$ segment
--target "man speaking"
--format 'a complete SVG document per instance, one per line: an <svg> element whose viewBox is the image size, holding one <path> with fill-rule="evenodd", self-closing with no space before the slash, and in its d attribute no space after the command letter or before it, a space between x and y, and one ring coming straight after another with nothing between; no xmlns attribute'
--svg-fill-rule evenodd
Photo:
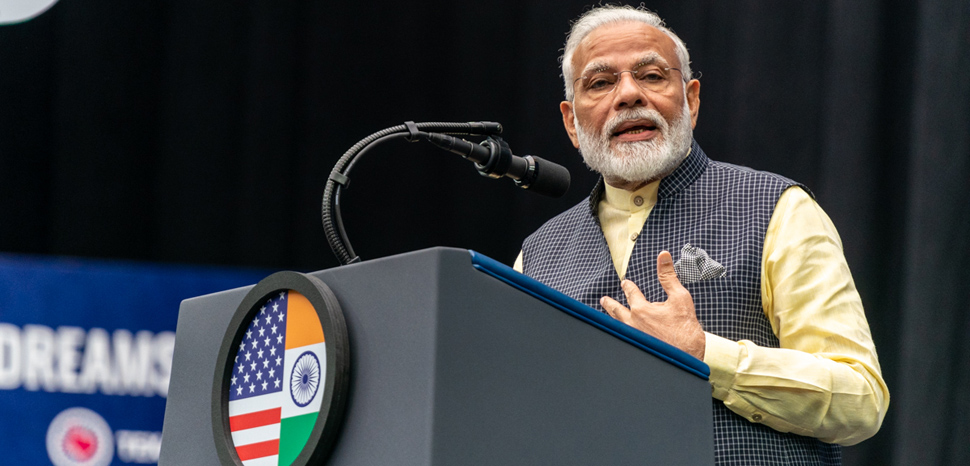
<svg viewBox="0 0 970 466"><path fill-rule="evenodd" d="M707 363L711 367L716 463L748 465L841 465L841 445L852 445L875 435L890 402L861 302L843 254L837 230L804 186L778 175L710 160L692 136L700 104L700 82L692 77L687 47L655 14L642 9L609 6L592 9L573 23L561 60L566 99L560 105L566 132L588 166L602 176L589 198L546 223L525 240L515 268L576 299L675 346Z"/></svg>

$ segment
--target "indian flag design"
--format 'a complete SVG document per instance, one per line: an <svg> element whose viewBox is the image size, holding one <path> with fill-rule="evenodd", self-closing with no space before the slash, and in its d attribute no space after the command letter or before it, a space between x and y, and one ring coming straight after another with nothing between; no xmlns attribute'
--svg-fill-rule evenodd
<svg viewBox="0 0 970 466"><path fill-rule="evenodd" d="M229 421L232 438L237 454L245 466L290 466L308 441L322 403L326 370L326 352L323 330L316 312L305 296L293 290L280 292L267 300L248 327L243 339L234 356L229 392Z"/></svg>

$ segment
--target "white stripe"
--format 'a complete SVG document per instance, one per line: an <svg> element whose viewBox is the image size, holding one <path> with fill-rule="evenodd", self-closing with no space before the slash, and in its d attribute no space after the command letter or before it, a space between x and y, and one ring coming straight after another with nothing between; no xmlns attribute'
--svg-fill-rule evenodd
<svg viewBox="0 0 970 466"><path fill-rule="evenodd" d="M325 342L290 349L285 351L285 368L282 382L284 385L282 401L282 418L287 418L300 415L319 412L325 387L326 367L326 345ZM295 404L292 397L290 387L290 378L292 374L293 367L298 357L307 351L311 351L317 356L320 370L317 390L313 399L304 407L300 407Z"/></svg>
<svg viewBox="0 0 970 466"><path fill-rule="evenodd" d="M278 455L269 456L245 461L243 463L244 466L278 466Z"/></svg>
<svg viewBox="0 0 970 466"><path fill-rule="evenodd" d="M236 400L229 402L229 416L234 416L279 407L281 406L283 399L283 391L270 394Z"/></svg>
<svg viewBox="0 0 970 466"><path fill-rule="evenodd" d="M279 439L281 427L279 423L275 424L237 431L231 433L234 446L239 446L271 440Z"/></svg>

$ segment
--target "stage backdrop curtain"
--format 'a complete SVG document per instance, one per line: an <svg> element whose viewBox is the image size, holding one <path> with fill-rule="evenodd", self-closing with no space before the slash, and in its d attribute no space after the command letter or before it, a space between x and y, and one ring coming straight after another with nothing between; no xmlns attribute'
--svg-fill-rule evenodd
<svg viewBox="0 0 970 466"><path fill-rule="evenodd" d="M0 247L1 251L312 270L335 266L319 224L319 200L331 166L346 149L371 132L407 121L499 120L515 154L534 154L564 164L573 174L573 187L563 199L546 199L476 175L470 163L422 144L388 143L360 161L344 199L345 223L356 250L365 259L437 245L468 247L511 264L524 237L551 216L585 197L595 180L565 137L558 108L563 93L557 58L569 24L587 5L577 0L491 0L475 2L262 2L64 0L33 21L0 27ZM884 426L874 439L846 450L847 465L970 465L970 312L970 239L970 3L963 0L814 1L810 2L667 0L650 3L690 47L694 69L703 73L697 140L713 158L780 173L807 184L837 225L866 310L893 399Z"/></svg>

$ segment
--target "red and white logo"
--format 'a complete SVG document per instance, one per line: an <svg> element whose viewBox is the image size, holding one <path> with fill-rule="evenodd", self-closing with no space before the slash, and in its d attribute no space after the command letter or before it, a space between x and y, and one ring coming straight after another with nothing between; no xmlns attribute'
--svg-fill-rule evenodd
<svg viewBox="0 0 970 466"><path fill-rule="evenodd" d="M90 409L79 407L74 407L61 412L53 419L47 431L46 444L49 457L55 466L107 466L113 458L114 445L112 432L106 421L99 415Z"/></svg>

